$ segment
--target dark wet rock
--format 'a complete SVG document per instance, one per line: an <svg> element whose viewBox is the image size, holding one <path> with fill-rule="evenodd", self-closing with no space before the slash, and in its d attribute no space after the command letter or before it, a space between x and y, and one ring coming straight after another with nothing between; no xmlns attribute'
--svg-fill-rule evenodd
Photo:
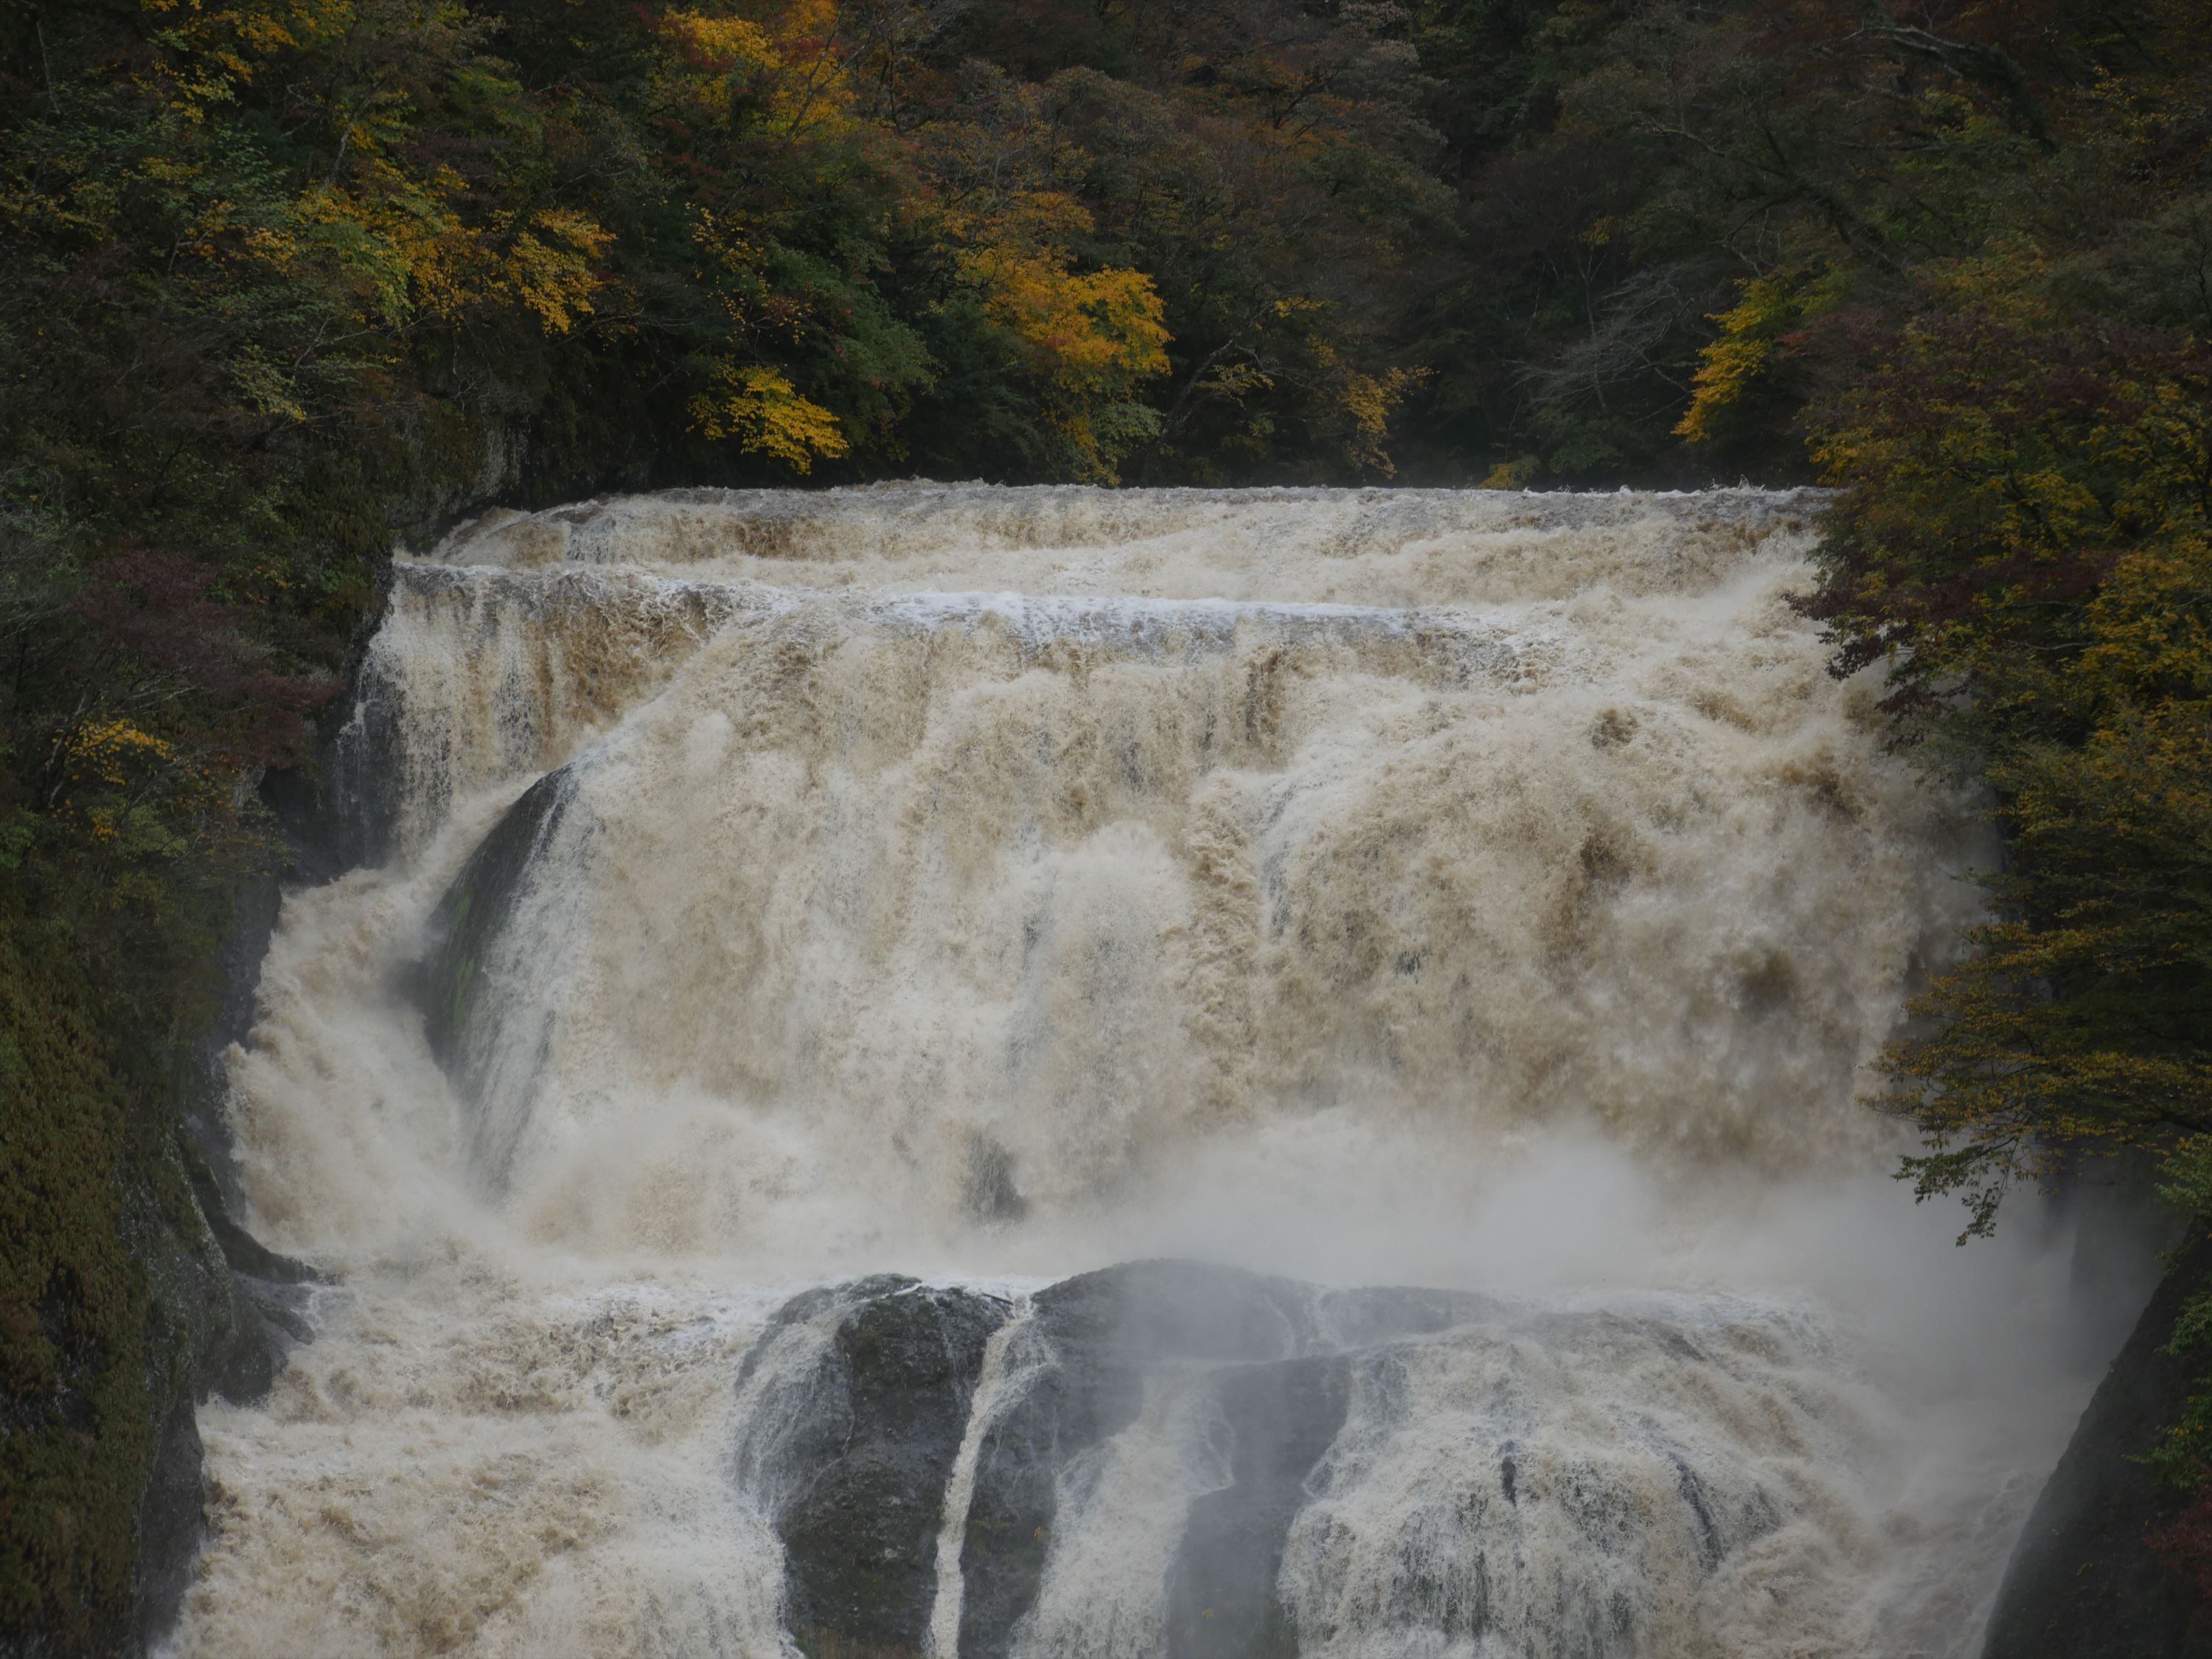
<svg viewBox="0 0 2212 1659"><path fill-rule="evenodd" d="M1324 1291L1285 1279L1182 1261L1129 1263L1055 1284L1035 1297L1032 1334L1047 1358L984 1435L965 1531L961 1659L996 1659L1012 1651L1022 1619L1036 1605L1056 1518L1058 1483L1071 1464L1137 1420L1148 1378L1172 1370L1207 1370L1214 1410L1227 1435L1231 1485L1193 1500L1167 1590L1169 1652L1198 1659L1294 1654L1297 1646L1274 1591L1285 1539L1308 1479L1341 1427L1348 1405L1351 1351L1462 1325L1497 1308L1491 1299L1442 1291L1384 1290Z"/></svg>
<svg viewBox="0 0 2212 1659"><path fill-rule="evenodd" d="M2153 1469L2132 1460L2151 1449L2166 1426L2177 1421L2202 1368L2201 1358L2163 1354L2184 1300L2212 1280L2212 1243L2201 1242L2185 1255L2155 1292L2094 1395L2029 1516L2006 1572L1985 1639L1984 1659L2206 1659L2212 1655L2212 1626L2185 1582L2159 1561L2145 1540L2172 1508Z"/></svg>
<svg viewBox="0 0 2212 1659"><path fill-rule="evenodd" d="M1171 1659L1295 1659L1298 1648L1295 1631L1277 1597L1276 1586L1289 1528L1305 1497L1305 1483L1344 1424L1349 1403L1351 1362L1340 1354L1227 1368L1212 1380L1219 1411L1232 1430L1231 1485L1194 1499L1167 1591L1167 1633Z"/></svg>
<svg viewBox="0 0 2212 1659"><path fill-rule="evenodd" d="M482 1046L471 1042L474 1017L481 1003L489 954L508 919L532 858L556 828L572 797L572 775L565 766L540 778L508 808L462 866L435 908L430 925L430 945L417 986L430 1047L443 1066L466 1085L477 1083Z"/></svg>
<svg viewBox="0 0 2212 1659"><path fill-rule="evenodd" d="M884 1276L796 1297L780 1312L740 1367L740 1389L795 1328L826 1319L835 1326L826 1346L796 1384L802 1396L780 1426L775 1448L753 1450L759 1483L771 1490L776 1528L787 1548L784 1619L803 1650L810 1654L920 1654L925 1640L936 1589L936 1551L945 1493L961 1443L988 1339L1010 1311L1004 1300L972 1291L930 1287L898 1276Z"/></svg>
<svg viewBox="0 0 2212 1659"><path fill-rule="evenodd" d="M307 1310L309 1283L299 1280L270 1282L234 1269L233 1278L236 1316L233 1336L216 1349L204 1374L206 1389L235 1405L254 1405L264 1400L287 1364L291 1349L313 1340Z"/></svg>
<svg viewBox="0 0 2212 1659"><path fill-rule="evenodd" d="M1056 1481L1069 1463L1137 1420L1148 1372L1165 1364L1248 1364L1294 1357L1315 1335L1309 1290L1291 1281L1181 1261L1141 1261L1078 1276L1038 1293L1032 1317L1035 1335L1048 1356L1043 1368L985 1433L965 1529L960 1659L996 1659L1010 1651L1018 1624L1036 1601L1057 1509Z"/></svg>
<svg viewBox="0 0 2212 1659"><path fill-rule="evenodd" d="M495 1006L501 943L534 861L571 808L574 797L573 768L564 766L538 780L508 807L459 870L434 909L428 928L428 949L411 973L410 988L423 1014L428 1043L467 1107L471 1157L477 1173L493 1191L503 1189L536 1089L536 1077L549 1056L558 1010L550 1007Z"/></svg>
<svg viewBox="0 0 2212 1659"><path fill-rule="evenodd" d="M232 919L218 945L215 962L216 990L213 1018L195 1048L195 1073L179 1091L178 1120L196 1163L191 1172L197 1196L212 1224L218 1213L228 1225L231 1212L243 1209L243 1192L225 1107L227 1091L223 1056L231 1044L245 1040L255 1019L261 965L280 915L283 880L276 871L257 871L243 878L234 890Z"/></svg>
<svg viewBox="0 0 2212 1659"><path fill-rule="evenodd" d="M141 1646L150 1647L174 1622L186 1593L207 1528L202 1448L192 1399L188 1393L177 1395L162 1427L137 1512L139 1567L134 1584L133 1628Z"/></svg>
<svg viewBox="0 0 2212 1659"><path fill-rule="evenodd" d="M963 1191L963 1205L975 1218L987 1222L1014 1222L1026 1215L1029 1206L1015 1182L1012 1157L1000 1142L980 1133L970 1143Z"/></svg>

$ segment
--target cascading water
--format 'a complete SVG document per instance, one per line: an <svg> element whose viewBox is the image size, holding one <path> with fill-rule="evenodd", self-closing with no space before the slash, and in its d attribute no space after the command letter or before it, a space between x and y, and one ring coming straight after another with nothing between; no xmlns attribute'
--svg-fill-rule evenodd
<svg viewBox="0 0 2212 1659"><path fill-rule="evenodd" d="M251 1041L230 1056L234 1123L257 1228L325 1268L316 1329L264 1407L204 1413L216 1528L173 1646L179 1654L690 1654L1923 1655L1970 1653L2005 1551L2088 1385L2062 1299L2068 1230L2055 1220L1968 1253L1886 1179L1899 1133L1856 1102L1910 986L1978 914L1967 816L1883 750L1875 683L1829 678L1821 642L1788 601L1807 581L1809 499L1756 491L1582 497L1409 491L1112 492L908 485L815 494L690 492L483 520L398 569L342 767L378 866L287 899Z"/></svg>

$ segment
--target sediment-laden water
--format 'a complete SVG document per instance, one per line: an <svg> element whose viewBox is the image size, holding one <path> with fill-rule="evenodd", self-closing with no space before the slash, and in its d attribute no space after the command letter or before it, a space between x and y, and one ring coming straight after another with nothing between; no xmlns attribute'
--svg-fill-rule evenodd
<svg viewBox="0 0 2212 1659"><path fill-rule="evenodd" d="M1027 489L914 485L812 494L682 492L479 521L399 569L341 758L370 866L287 900L230 1105L256 1229L325 1269L306 1346L264 1407L204 1413L215 1528L174 1645L179 1654L1281 1654L1498 1656L1969 1654L2010 1540L2102 1360L2065 1302L2070 1224L2053 1213L1969 1251L1888 1179L1900 1133L1856 1100L1909 989L1978 915L1971 815L1884 750L1875 679L1832 680L1816 629L1798 616L1814 502L1794 495Z"/></svg>

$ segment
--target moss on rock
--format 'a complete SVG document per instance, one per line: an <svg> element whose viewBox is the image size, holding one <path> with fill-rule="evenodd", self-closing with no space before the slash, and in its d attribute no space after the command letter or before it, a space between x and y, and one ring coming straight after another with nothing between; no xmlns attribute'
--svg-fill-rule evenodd
<svg viewBox="0 0 2212 1659"><path fill-rule="evenodd" d="M145 1270L126 1247L125 1222L133 1188L146 1189L125 1100L101 1057L96 1024L61 950L0 917L0 1642L65 1653L112 1651L129 1640L138 1504L157 1449L152 1392L166 1367L149 1364L149 1335L159 1324Z"/></svg>

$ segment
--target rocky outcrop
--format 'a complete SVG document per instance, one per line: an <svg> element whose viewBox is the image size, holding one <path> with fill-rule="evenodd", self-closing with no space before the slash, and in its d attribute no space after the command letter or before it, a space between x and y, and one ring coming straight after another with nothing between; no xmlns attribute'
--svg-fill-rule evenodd
<svg viewBox="0 0 2212 1659"><path fill-rule="evenodd" d="M994 1659L1012 1650L1036 1604L1067 1487L1146 1412L1148 1390L1194 1389L1192 1420L1204 1422L1218 1465L1212 1487L1193 1497L1169 1548L1163 1650L1181 1659L1267 1659L1296 1653L1297 1641L1275 1591L1287 1534L1312 1474L1345 1424L1357 1351L1463 1322L1493 1306L1483 1298L1430 1292L1323 1291L1291 1281L1182 1261L1141 1261L1083 1275L1038 1291L1000 1358L1002 1385L987 1421L970 1423L990 1335L1014 1314L1000 1297L887 1277L807 1293L787 1304L748 1355L738 1386L754 1391L747 1418L775 1425L774 1443L743 1447L738 1462L770 1510L787 1549L786 1620L803 1650L885 1656L922 1652L939 1586L937 1552L964 1433L978 1437L964 1516L957 1513L961 1659ZM782 1402L764 1400L764 1370L781 1366Z"/></svg>
<svg viewBox="0 0 2212 1659"><path fill-rule="evenodd" d="M2172 1508L2154 1470L2136 1461L2178 1418L2204 1365L2202 1358L2165 1354L2182 1302L2212 1279L2212 1243L2199 1243L2181 1259L2159 1287L2095 1394L2023 1528L1999 1594L1984 1650L1988 1659L2212 1659L2212 1625L2184 1582L2156 1558L2145 1540Z"/></svg>
<svg viewBox="0 0 2212 1659"><path fill-rule="evenodd" d="M429 947L416 970L414 989L430 1048L473 1111L470 1122L471 1155L478 1173L495 1190L502 1186L527 1115L487 1107L488 1084L502 1041L513 1049L512 1032L501 1036L499 1018L487 1012L487 998L495 981L494 959L534 858L559 825L573 799L573 771L565 766L541 777L508 807L458 872L433 913L428 929ZM553 1010L541 1008L527 1017L549 1028L556 1016ZM527 1098L531 1079L509 1079L509 1089ZM526 1018L511 1008L503 1012L511 1021Z"/></svg>

